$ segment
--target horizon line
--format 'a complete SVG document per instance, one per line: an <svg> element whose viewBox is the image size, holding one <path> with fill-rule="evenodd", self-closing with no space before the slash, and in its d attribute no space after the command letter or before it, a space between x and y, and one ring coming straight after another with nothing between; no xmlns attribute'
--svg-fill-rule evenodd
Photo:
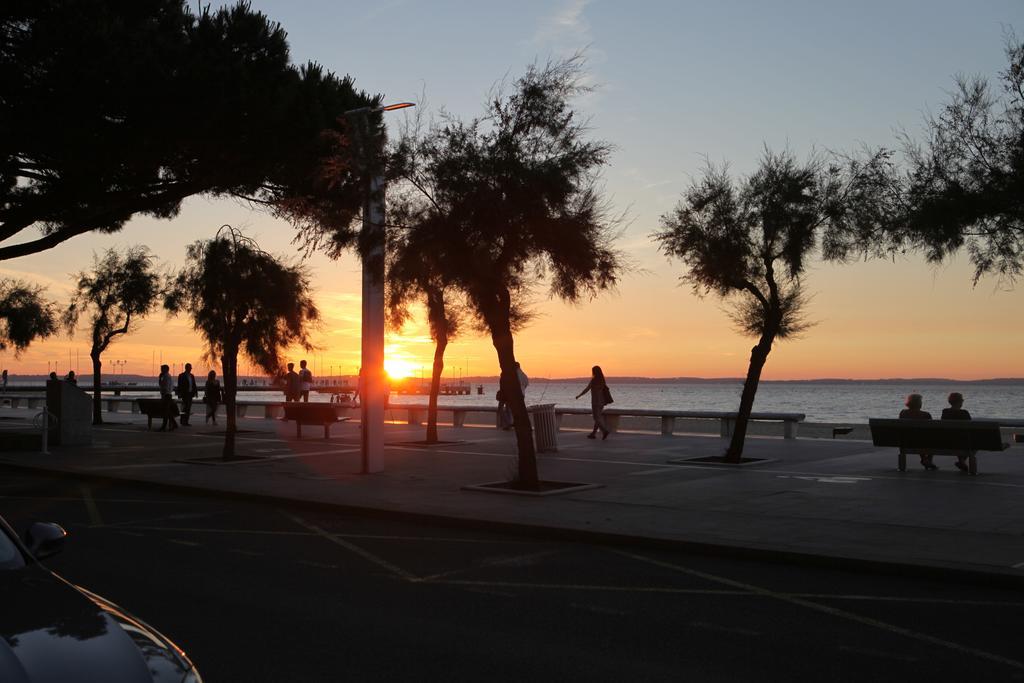
<svg viewBox="0 0 1024 683"><path fill-rule="evenodd" d="M834 383L861 382L932 382L967 383L1024 382L1024 377L992 377L965 379L942 377L901 377L847 378L827 377L764 379L760 383L801 382ZM609 381L678 382L744 382L746 378L738 376L729 377L617 375L610 375L605 378ZM442 383L486 381L497 381L500 375L475 375L453 378L442 377ZM530 382L589 381L590 376L572 376L560 377L530 376ZM104 373L104 378L108 381L120 378L142 379L151 378L150 374L128 373L124 374ZM47 373L42 372L16 375L12 372L11 377L30 378L47 378ZM353 373L341 373L332 375L319 375L319 377L352 378L358 377ZM271 378L263 374L239 374L238 378ZM398 382L419 379L424 382L429 381L429 377L418 378L413 376L408 376L394 381ZM75 374L84 379L91 379L91 370Z"/></svg>

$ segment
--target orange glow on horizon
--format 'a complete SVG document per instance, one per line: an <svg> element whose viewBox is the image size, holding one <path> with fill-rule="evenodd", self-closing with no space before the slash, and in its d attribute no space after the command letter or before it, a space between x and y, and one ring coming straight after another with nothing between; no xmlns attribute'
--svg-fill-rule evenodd
<svg viewBox="0 0 1024 683"><path fill-rule="evenodd" d="M385 358L384 364L386 373L391 380L400 380L412 376L418 367L411 361L400 358Z"/></svg>

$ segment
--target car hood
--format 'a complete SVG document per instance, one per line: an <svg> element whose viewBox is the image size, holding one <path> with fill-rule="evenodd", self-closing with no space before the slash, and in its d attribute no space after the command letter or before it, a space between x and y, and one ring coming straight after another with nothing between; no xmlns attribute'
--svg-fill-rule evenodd
<svg viewBox="0 0 1024 683"><path fill-rule="evenodd" d="M127 683L159 681L180 681L191 666L181 652L163 636L102 598L77 588L37 564L20 570L0 571L0 679L6 683L51 683L77 681L103 681L109 683Z"/></svg>

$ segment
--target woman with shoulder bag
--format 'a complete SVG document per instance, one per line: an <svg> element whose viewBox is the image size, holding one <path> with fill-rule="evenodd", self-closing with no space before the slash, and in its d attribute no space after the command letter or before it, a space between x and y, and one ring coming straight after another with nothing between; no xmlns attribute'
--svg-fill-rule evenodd
<svg viewBox="0 0 1024 683"><path fill-rule="evenodd" d="M586 438L596 439L596 432L600 429L602 433L602 440L607 439L610 432L603 415L604 406L612 402L611 394L600 366L592 366L592 377L585 389L576 396L576 400L590 391L591 397L591 404L594 427L592 431Z"/></svg>
<svg viewBox="0 0 1024 683"><path fill-rule="evenodd" d="M220 382L216 377L215 371L211 370L208 374L204 389L204 394L203 401L206 406L206 413L205 422L209 423L212 420L213 425L217 424L216 416L218 404L222 402L222 391Z"/></svg>

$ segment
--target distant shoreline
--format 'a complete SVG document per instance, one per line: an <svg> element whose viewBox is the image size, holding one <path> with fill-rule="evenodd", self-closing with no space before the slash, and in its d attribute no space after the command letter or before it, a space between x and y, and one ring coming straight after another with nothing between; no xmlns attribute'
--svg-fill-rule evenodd
<svg viewBox="0 0 1024 683"><path fill-rule="evenodd" d="M877 385L910 384L924 385L949 384L1024 384L1024 377L973 379L925 378L888 378L866 379L833 378L761 380L759 384L854 384ZM608 376L609 383L630 384L743 384L743 377L721 378L681 377L659 378L655 377ZM117 375L104 373L104 382L133 383L153 383L155 376L143 375ZM497 375L455 378L445 377L442 382L448 384L461 382L474 385L482 383L495 384L500 380ZM546 378L530 376L530 383L587 383L591 377ZM45 382L46 374L23 375L11 373L10 383ZM336 375L332 379L356 383L355 375ZM87 382L91 381L91 372L81 372L78 377ZM262 376L246 376L238 379L267 379ZM429 381L429 377L423 377L424 381Z"/></svg>

